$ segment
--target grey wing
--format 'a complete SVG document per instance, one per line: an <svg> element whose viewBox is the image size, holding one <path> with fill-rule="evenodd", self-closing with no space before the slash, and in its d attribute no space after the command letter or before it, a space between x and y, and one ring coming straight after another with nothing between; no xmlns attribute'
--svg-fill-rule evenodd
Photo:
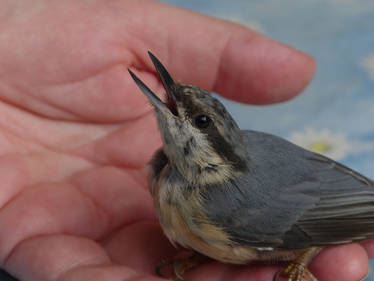
<svg viewBox="0 0 374 281"><path fill-rule="evenodd" d="M317 203L311 209L306 209L298 219L287 232L283 235L283 241L286 247L291 244L299 247L312 246L319 246L346 243L363 240L374 237L374 185L372 181L356 172L323 156L315 154L311 154L308 160L314 162L314 165L321 167L314 175L315 181L318 185L316 189L302 191L305 183L301 183L299 187L302 192L307 193L319 199Z"/></svg>
<svg viewBox="0 0 374 281"><path fill-rule="evenodd" d="M209 218L229 234L233 242L258 247L300 248L346 243L362 240L374 237L374 186L373 182L356 172L330 159L303 149L285 140L268 134L252 131L246 131L245 135L248 151L247 155L249 166L248 174L244 175L229 183L208 187L204 193L206 211Z"/></svg>

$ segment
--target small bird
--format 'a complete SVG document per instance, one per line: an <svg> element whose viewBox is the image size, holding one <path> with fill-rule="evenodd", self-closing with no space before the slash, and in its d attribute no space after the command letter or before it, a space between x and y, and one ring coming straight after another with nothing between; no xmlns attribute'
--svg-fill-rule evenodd
<svg viewBox="0 0 374 281"><path fill-rule="evenodd" d="M318 281L307 268L311 260L326 246L360 241L374 237L374 182L349 168L326 157L304 149L274 135L250 130L241 130L224 106L208 92L194 85L175 83L166 69L152 53L148 52L166 91L166 101L162 102L133 72L129 71L136 84L153 105L163 143L163 147L155 153L150 163L149 188L162 229L173 245L177 244L224 263L245 264L255 261L290 261L289 266L277 273L273 280L283 276L289 281L300 281L304 276L311 281ZM174 274L182 280L177 266Z"/></svg>

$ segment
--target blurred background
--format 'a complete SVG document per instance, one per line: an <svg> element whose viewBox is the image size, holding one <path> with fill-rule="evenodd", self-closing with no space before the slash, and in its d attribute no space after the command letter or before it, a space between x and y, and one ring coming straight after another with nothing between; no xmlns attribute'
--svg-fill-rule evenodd
<svg viewBox="0 0 374 281"><path fill-rule="evenodd" d="M238 122L241 128L259 130L282 136L300 145L328 156L345 164L369 177L374 179L374 0L368 0L236 0L228 1L220 0L190 1L176 0L164 0L163 2L198 11L202 13L236 22L249 27L271 38L293 46L314 56L317 61L317 71L313 81L303 94L293 100L282 104L269 106L249 106L221 99ZM365 280L374 281L374 272ZM374 261L371 262L372 273L374 268Z"/></svg>

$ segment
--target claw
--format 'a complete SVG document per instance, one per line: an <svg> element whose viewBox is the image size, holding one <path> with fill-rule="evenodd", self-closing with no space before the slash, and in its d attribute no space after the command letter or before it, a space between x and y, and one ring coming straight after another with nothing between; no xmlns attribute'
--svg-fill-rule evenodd
<svg viewBox="0 0 374 281"><path fill-rule="evenodd" d="M167 266L172 264L173 259L164 259L156 266L155 271L156 274L161 277L167 278L167 276L166 276L162 273L162 269Z"/></svg>
<svg viewBox="0 0 374 281"><path fill-rule="evenodd" d="M200 256L194 253L192 255L185 257L179 257L163 260L161 261L159 265L156 266L155 271L158 276L171 279L177 281L185 281L184 277L183 279L183 274L190 269L198 265L201 261L201 260ZM166 276L162 273L162 269L167 266L169 266L172 265L173 269L173 274L170 276Z"/></svg>
<svg viewBox="0 0 374 281"><path fill-rule="evenodd" d="M322 248L311 248L299 256L296 260L290 263L284 270L280 270L276 272L273 278L273 281L278 281L279 277L282 276L287 278L287 281L301 281L303 277L305 277L310 281L318 281L316 277L314 277L312 273L307 269L307 266L312 259L321 249Z"/></svg>
<svg viewBox="0 0 374 281"><path fill-rule="evenodd" d="M292 267L293 263L292 263L284 270L278 270L274 276L273 281L278 281L279 277L282 276L286 277L288 281L301 281L303 277L305 277L310 281L319 281L313 275L306 267L301 270L299 269L301 268L297 268L297 264L296 267Z"/></svg>
<svg viewBox="0 0 374 281"><path fill-rule="evenodd" d="M185 265L184 262L186 262L185 260L183 261L178 261L174 263L173 262L173 266L174 274L177 280L185 281L185 280L182 275L184 274L187 269L188 265Z"/></svg>

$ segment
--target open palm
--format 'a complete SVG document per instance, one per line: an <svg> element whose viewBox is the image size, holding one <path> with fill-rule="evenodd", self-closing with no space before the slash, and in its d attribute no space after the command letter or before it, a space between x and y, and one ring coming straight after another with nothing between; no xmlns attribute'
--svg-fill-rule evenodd
<svg viewBox="0 0 374 281"><path fill-rule="evenodd" d="M152 1L111 0L83 1L8 1L3 1L0 16L0 224L0 262L3 267L21 280L155 280L154 267L162 258L172 256L176 252L163 235L155 217L151 198L147 190L145 165L156 148L161 145L156 125L149 106L125 70L130 67L153 89L162 90L147 55L147 50L154 52L166 65L177 81L194 84L240 101L261 104L283 101L294 96L306 86L314 73L314 63L311 58L297 51L267 39L243 27ZM366 252L357 244L324 251L313 266L322 280L353 280L363 276L367 270ZM211 262L189 272L189 280L270 280L277 267L237 267ZM339 265L332 266L331 260L339 258ZM346 259L347 250L353 259Z"/></svg>

